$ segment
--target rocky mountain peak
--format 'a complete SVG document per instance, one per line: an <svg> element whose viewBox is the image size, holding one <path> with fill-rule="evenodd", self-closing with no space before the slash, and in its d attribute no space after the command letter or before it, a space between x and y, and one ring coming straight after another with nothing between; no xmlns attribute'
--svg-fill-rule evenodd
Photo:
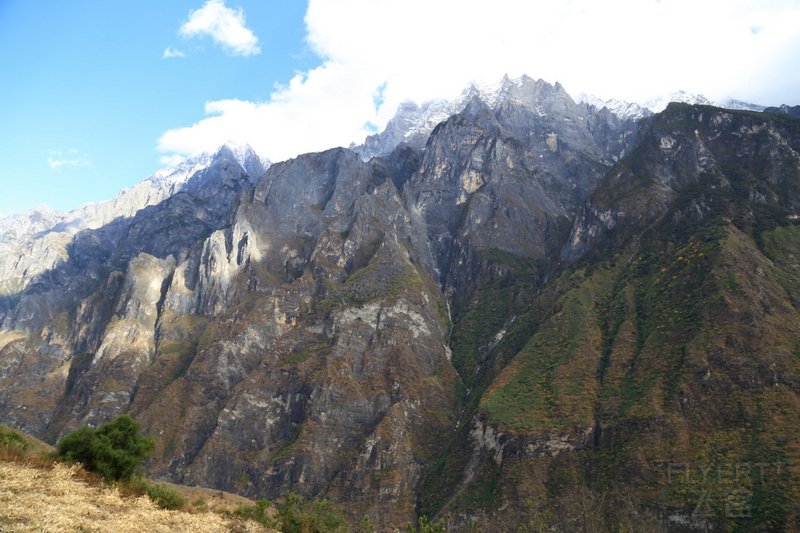
<svg viewBox="0 0 800 533"><path fill-rule="evenodd" d="M26 287L37 275L52 269L69 257L69 245L78 233L89 230L100 230L119 220L133 219L142 210L160 204L188 188L200 191L219 176L219 171L207 176L206 171L217 165L233 165L240 169L240 173L253 182L268 168L269 162L260 158L250 146L239 146L230 144L223 146L213 154L204 153L186 160L174 167L160 170L137 184L124 190L111 200L94 204L88 204L66 213L45 209L36 209L29 212L0 219L0 249L4 252L0 257L0 292L13 292Z"/></svg>
<svg viewBox="0 0 800 533"><path fill-rule="evenodd" d="M219 148L212 157L214 159L229 158L238 163L247 173L254 181L263 174L272 163L266 158L261 157L249 144L238 144L231 141L228 141Z"/></svg>
<svg viewBox="0 0 800 533"><path fill-rule="evenodd" d="M541 79L536 80L526 75L514 79L506 75L498 83L487 85L470 84L456 99L449 102L441 100L427 102L420 105L413 102L401 103L395 115L389 122L383 132L369 136L361 146L352 146L351 149L357 152L366 161L373 157L387 155L402 142L419 149L424 148L426 141L436 125L470 107L474 110L479 106L474 102L479 101L489 109L495 111L504 106L521 106L541 116L549 115L555 120L566 117L572 119L582 112L560 83L551 84Z"/></svg>
<svg viewBox="0 0 800 533"><path fill-rule="evenodd" d="M800 105L796 105L792 106L785 104L775 107L768 107L762 110L766 112L783 114L795 117L800 117Z"/></svg>
<svg viewBox="0 0 800 533"><path fill-rule="evenodd" d="M53 441L81 424L96 424L130 412L158 442L148 472L176 482L214 486L257 498L279 498L290 492L339 501L353 521L368 518L382 531L398 528L422 515L446 518L452 530L583 529L659 531L693 520L695 486L664 484L663 458L682 464L790 464L797 459L800 325L800 230L800 122L791 116L676 103L640 123L572 99L558 83L505 77L497 88L470 87L456 103L405 104L370 149L391 151L364 161L365 152L336 148L269 165L247 147L225 146L150 178L122 194L89 222L43 211L29 215L0 258L4 271L0 295L0 418ZM788 467L775 480L742 479L754 521L735 523L721 511L698 522L697 529L779 530L798 516L791 504L800 484ZM726 509L731 484L709 487L714 509Z"/></svg>

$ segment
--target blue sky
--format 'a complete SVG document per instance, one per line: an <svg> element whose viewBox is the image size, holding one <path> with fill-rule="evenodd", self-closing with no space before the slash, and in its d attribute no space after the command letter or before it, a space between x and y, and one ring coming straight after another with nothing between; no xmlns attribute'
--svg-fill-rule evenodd
<svg viewBox="0 0 800 533"><path fill-rule="evenodd" d="M573 96L580 92L641 102L682 89L719 100L733 97L763 104L800 103L800 0L491 0L310 0L306 2L261 0L70 0L0 0L0 191L0 216L46 204L61 211L107 199L170 163L215 148L227 140L250 144L274 162L302 153L361 141L375 127L383 128L401 101L456 97L469 83L496 83L505 73L560 81Z"/></svg>
<svg viewBox="0 0 800 533"><path fill-rule="evenodd" d="M236 2L245 14L247 27L257 36L262 53L250 56L236 55L214 43L210 37L181 38L178 31L190 12L203 6L196 1L86 1L0 0L0 71L4 80L0 85L0 186L0 216L43 204L59 209L71 209L82 203L107 199L161 167L155 141L168 129L198 119L206 101L230 98L265 100L275 83L287 83L297 70L311 69L321 61L306 47L303 21L306 3L257 0ZM162 58L167 47L184 51L184 57Z"/></svg>

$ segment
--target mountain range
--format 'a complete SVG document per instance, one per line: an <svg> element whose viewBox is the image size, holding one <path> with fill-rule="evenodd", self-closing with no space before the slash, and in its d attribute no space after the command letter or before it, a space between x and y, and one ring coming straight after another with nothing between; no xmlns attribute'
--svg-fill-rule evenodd
<svg viewBox="0 0 800 533"><path fill-rule="evenodd" d="M561 85L523 77L489 89L471 87L457 101L403 105L384 131L349 149L337 148L272 164L246 147L226 146L148 178L111 201L64 214L41 209L0 221L0 420L51 442L82 425L98 425L121 413L131 413L158 442L149 474L183 484L201 484L257 498L279 498L291 492L337 500L355 522L365 515L381 530L400 529L420 516L442 519L452 531L556 531L797 530L800 526L798 462L800 435L800 123L794 107L763 108L746 103L672 102L662 110L570 97Z"/></svg>

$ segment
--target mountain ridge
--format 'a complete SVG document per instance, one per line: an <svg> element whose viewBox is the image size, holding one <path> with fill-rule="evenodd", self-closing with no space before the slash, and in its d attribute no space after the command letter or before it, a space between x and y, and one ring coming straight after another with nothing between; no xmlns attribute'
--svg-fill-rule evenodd
<svg viewBox="0 0 800 533"><path fill-rule="evenodd" d="M572 99L561 86L527 78L486 102L477 87L460 110L432 128L423 146L401 143L385 156L371 157L343 148L299 156L252 175L230 151L220 154L165 201L75 236L60 263L0 298L0 417L52 441L79 424L97 424L122 411L135 415L158 442L150 472L183 483L201 482L252 497L273 497L289 492L339 499L354 520L366 515L381 528L401 527L419 515L444 517L454 530L587 526L650 529L729 527L789 528L798 515L790 503L798 487L797 473L789 467L765 484L739 479L749 493L750 517L725 514L726 483L698 487L711 493L709 516L694 517L698 494L682 482L664 482L664 460L706 467L722 454L727 462L795 461L796 426L790 424L800 392L794 346L800 345L796 215L800 209L800 122L789 116L677 103L637 123Z"/></svg>
<svg viewBox="0 0 800 533"><path fill-rule="evenodd" d="M351 144L350 148L359 153L366 160L372 157L386 155L401 142L406 142L417 148L422 148L427 137L436 125L451 116L463 110L469 100L477 96L492 109L507 100L514 87L518 88L534 80L526 75L513 79L506 75L496 84L472 84L461 93L455 100L449 101L442 99L425 102L421 104L411 101L402 102L394 115L382 132L368 136L361 145ZM639 120L653 114L664 110L669 102L674 102L707 105L737 110L764 111L766 106L729 98L723 102L715 102L701 95L679 90L668 94L640 102L632 102L615 99L604 99L587 93L579 93L574 101L595 106L599 110L605 107L621 120ZM537 83L547 83L540 79ZM562 87L557 82L555 87Z"/></svg>

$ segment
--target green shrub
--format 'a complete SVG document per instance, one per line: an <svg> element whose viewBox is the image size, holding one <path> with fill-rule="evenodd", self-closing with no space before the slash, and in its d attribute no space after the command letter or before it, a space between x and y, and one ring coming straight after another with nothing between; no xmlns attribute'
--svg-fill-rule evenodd
<svg viewBox="0 0 800 533"><path fill-rule="evenodd" d="M375 530L368 516L365 515L362 520L357 530L356 529L357 533L375 533Z"/></svg>
<svg viewBox="0 0 800 533"><path fill-rule="evenodd" d="M272 528L276 525L274 520L268 515L269 505L268 500L259 500L253 505L241 505L234 511L234 515L247 519L253 520L267 527Z"/></svg>
<svg viewBox="0 0 800 533"><path fill-rule="evenodd" d="M345 519L343 511L328 500L305 500L300 496L290 492L284 502L278 506L278 512L276 517L272 518L269 513L270 505L267 500L259 500L253 505L240 505L232 514L239 517L255 521L269 528L274 528L286 533L334 533L347 531ZM367 528L362 531L373 531L368 519L363 523Z"/></svg>
<svg viewBox="0 0 800 533"><path fill-rule="evenodd" d="M184 508L186 502L185 498L173 488L159 484L151 484L144 478L140 476L133 476L133 477L118 484L125 494L141 496L139 495L145 495L162 509L173 510ZM204 500L200 499L198 500L205 506ZM197 508L197 502L193 503Z"/></svg>
<svg viewBox="0 0 800 533"><path fill-rule="evenodd" d="M412 524L408 524L406 529L407 533L446 533L446 526L443 518L431 524L425 515L419 518L418 524L419 528L415 528Z"/></svg>
<svg viewBox="0 0 800 533"><path fill-rule="evenodd" d="M321 500L307 501L298 495L291 493L286 498L284 504L280 506L278 515L279 521L279 529L285 533L321 533L346 531L343 511L335 506L328 500Z"/></svg>
<svg viewBox="0 0 800 533"><path fill-rule="evenodd" d="M21 455L29 449L30 444L22 435L15 431L2 426L0 426L0 456L16 456Z"/></svg>
<svg viewBox="0 0 800 533"><path fill-rule="evenodd" d="M153 453L155 446L153 439L139 434L139 424L128 415L122 415L96 429L84 427L66 436L58 443L57 454L60 459L80 462L89 470L99 473L105 480L128 480L141 465L142 461Z"/></svg>
<svg viewBox="0 0 800 533"><path fill-rule="evenodd" d="M196 511L205 512L209 510L209 508L207 502L201 497L199 497L193 501L192 505Z"/></svg>
<svg viewBox="0 0 800 533"><path fill-rule="evenodd" d="M163 509L174 510L182 508L185 504L185 498L179 494L176 490L167 486L158 484L148 484L145 492L150 499Z"/></svg>

